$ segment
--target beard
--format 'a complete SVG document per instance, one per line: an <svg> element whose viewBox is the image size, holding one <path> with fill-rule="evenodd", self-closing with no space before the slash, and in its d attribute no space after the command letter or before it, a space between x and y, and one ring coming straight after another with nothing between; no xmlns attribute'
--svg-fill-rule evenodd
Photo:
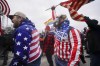
<svg viewBox="0 0 100 66"><path fill-rule="evenodd" d="M18 28L20 26L17 24L13 24L14 29L15 28Z"/></svg>

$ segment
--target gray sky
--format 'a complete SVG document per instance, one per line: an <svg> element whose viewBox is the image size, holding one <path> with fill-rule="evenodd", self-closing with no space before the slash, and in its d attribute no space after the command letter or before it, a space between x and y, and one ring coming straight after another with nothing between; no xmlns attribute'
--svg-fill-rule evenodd
<svg viewBox="0 0 100 66"><path fill-rule="evenodd" d="M56 5L60 3L61 2L67 1L65 0L7 0L11 10L10 14L14 14L15 12L20 11L26 14L29 19L35 23L36 27L39 31L44 29L45 26L44 23L46 21L50 18L51 18L51 10L45 11L45 10L54 5ZM99 9L100 4L100 0L96 0L92 2L81 7L82 8L78 11L81 15L82 14L86 16L89 16L90 18L94 18L98 20L99 22L100 20L100 7ZM58 15L62 14L66 14L71 23L71 25L80 30L83 29L84 26L88 26L86 24L81 22L77 22L71 19L71 18L67 9L63 7L59 6L56 8L56 14Z"/></svg>

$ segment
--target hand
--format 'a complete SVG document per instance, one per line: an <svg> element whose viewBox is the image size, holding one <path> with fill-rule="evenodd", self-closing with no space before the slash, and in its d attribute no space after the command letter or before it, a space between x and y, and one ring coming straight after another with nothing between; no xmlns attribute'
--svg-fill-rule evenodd
<svg viewBox="0 0 100 66"><path fill-rule="evenodd" d="M84 16L84 17L86 21L92 20L88 17L86 16Z"/></svg>

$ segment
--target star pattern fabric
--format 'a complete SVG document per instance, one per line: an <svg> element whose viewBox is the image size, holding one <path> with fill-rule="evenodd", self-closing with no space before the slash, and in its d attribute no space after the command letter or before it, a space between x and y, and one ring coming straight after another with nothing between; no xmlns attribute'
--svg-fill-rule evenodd
<svg viewBox="0 0 100 66"><path fill-rule="evenodd" d="M55 36L55 37L54 52L56 56L62 60L67 61L68 61L68 62L67 66L77 66L77 62L78 63L80 59L81 49L82 45L81 44L80 32L76 29L73 27L69 26L69 25L68 21L66 21L62 23L60 27L56 29Z"/></svg>
<svg viewBox="0 0 100 66"><path fill-rule="evenodd" d="M31 34L32 30L34 30L33 26L34 27L35 26L28 24L27 26L26 22L24 22L20 25L21 26L17 28L14 33L14 38L12 39L16 39L14 41L14 47L13 45L14 48L13 49L14 57L9 66L27 66L29 57L30 45L29 45L32 39Z"/></svg>
<svg viewBox="0 0 100 66"><path fill-rule="evenodd" d="M66 20L61 24L61 27L56 29L55 35L58 40L61 41L66 40L68 36L69 26L69 22L70 21Z"/></svg>

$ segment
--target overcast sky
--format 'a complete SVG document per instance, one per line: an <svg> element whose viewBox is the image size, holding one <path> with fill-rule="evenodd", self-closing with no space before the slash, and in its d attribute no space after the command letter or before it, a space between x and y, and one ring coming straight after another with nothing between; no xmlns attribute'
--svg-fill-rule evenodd
<svg viewBox="0 0 100 66"><path fill-rule="evenodd" d="M35 23L36 27L39 31L43 30L45 26L44 23L46 21L50 18L51 18L51 10L45 11L45 10L54 5L56 5L60 3L61 2L67 1L65 0L7 0L11 10L10 13L10 14L14 14L15 12L20 11L26 14L29 19ZM81 7L82 8L78 11L81 15L82 14L86 16L89 16L90 18L94 18L98 20L99 22L100 20L100 0L96 0L92 2ZM67 9L63 7L59 6L56 8L56 14L58 15L62 14L66 14L71 23L71 25L80 30L84 28L83 27L87 26L86 24L81 22L77 22L71 19L71 18Z"/></svg>

